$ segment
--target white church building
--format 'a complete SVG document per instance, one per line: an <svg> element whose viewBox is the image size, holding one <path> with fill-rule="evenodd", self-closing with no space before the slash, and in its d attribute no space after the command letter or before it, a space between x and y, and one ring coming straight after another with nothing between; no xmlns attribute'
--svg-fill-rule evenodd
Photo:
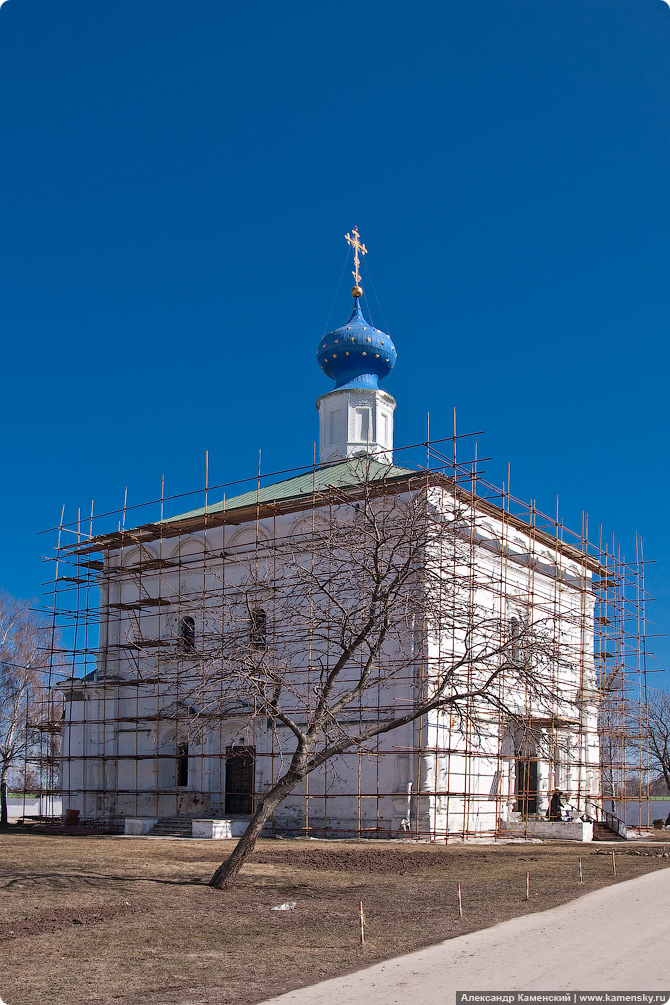
<svg viewBox="0 0 670 1005"><path fill-rule="evenodd" d="M364 250L355 231L356 281L350 319L319 341L317 362L336 386L318 397L319 463L290 476L178 515L93 537L71 549L72 558L93 568L99 592L96 668L59 684L64 700L60 785L67 818L131 833L166 833L223 836L241 834L258 801L285 768L294 743L290 728L258 708L257 691L226 705L224 651L218 648L231 595L240 599L251 574L262 595L264 579L281 585L286 555L304 566L339 506L355 507L372 481L379 497L402 501L418 491L427 493L436 512L455 523L459 558L445 557L439 569L451 601L470 611L475 637L480 625L497 626L499 659L524 662L533 625L543 624L547 651L559 654L534 669L545 685L542 696L508 672L493 676L499 704L489 704L476 722L441 707L338 756L307 776L275 811L264 833L445 839L546 832L553 826L569 837L589 838L592 820L603 818L601 749L602 693L597 681L596 636L604 623L597 587L603 572L595 558L530 515L524 518L476 487L477 480L456 463L419 469L394 459L394 398L379 386L397 360L391 337L371 325L362 312L357 255ZM403 671L347 710L357 722L373 721L383 707L406 708L414 699L419 677L460 657L465 640L445 607L445 617L423 637ZM234 630L247 632L249 650L269 654L279 631L271 603L248 606ZM293 682L296 708L301 702L300 688L317 693L309 681L310 659L303 658ZM553 790L561 790L563 821L549 824L546 817ZM390 642L380 659L398 660Z"/></svg>

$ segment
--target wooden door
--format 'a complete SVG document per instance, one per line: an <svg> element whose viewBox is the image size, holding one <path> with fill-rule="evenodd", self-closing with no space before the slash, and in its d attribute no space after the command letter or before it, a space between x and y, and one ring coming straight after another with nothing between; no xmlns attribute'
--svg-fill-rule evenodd
<svg viewBox="0 0 670 1005"><path fill-rule="evenodd" d="M525 817L537 813L538 793L538 766L536 758L524 757L516 760L516 789L517 801L516 810Z"/></svg>
<svg viewBox="0 0 670 1005"><path fill-rule="evenodd" d="M225 814L238 815L250 815L253 811L254 773L255 747L238 746L226 748L225 810Z"/></svg>

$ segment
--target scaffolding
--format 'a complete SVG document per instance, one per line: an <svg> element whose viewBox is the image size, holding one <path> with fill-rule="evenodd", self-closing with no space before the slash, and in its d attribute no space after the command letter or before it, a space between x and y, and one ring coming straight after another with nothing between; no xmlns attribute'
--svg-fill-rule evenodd
<svg viewBox="0 0 670 1005"><path fill-rule="evenodd" d="M261 582L264 576L282 583L281 548L289 529L293 546L309 557L317 537L336 532L335 510L343 504L355 507L361 487L353 477L344 487L328 481L333 464L262 474L259 457L258 472L245 483L207 484L195 492L158 498L122 509L58 521L49 590L49 665L45 671L49 693L61 695L63 748L57 770L51 746L42 766L45 791L62 795L64 816L114 831L131 818L184 834L193 819L247 820L259 798L286 768L287 744L280 724L239 712L217 713L216 744L203 740L202 705L193 705L193 677L207 678L212 651L220 644L227 598L238 587L233 573L243 560ZM644 827L649 825L649 779L646 704L648 671L645 560L637 537L631 559L599 528L593 541L586 514L578 532L565 527L557 508L551 516L510 493L508 480L499 488L486 479L474 434L458 435L395 450L395 463L380 473L374 491L383 500L421 487L459 503L458 553L439 557L445 578L458 578L473 598L478 589L472 570L487 561L487 597L496 597L498 631L513 638L520 622L510 619L510 597L532 624L535 608L572 635L565 657L572 665L569 701L591 714L566 718L561 699L540 714L530 696L518 716L529 728L520 741L501 710L497 721L489 721L486 755L470 721L422 716L409 731L377 737L324 766L320 775L310 775L286 802L291 812L275 814L265 830L311 836L447 838L500 834L544 816L551 791L559 787L575 813ZM394 686L418 689L443 659L454 622L445 609L446 632L394 677ZM275 613L268 604L248 607L248 647L265 652L272 650ZM367 692L355 708L360 720L380 715L388 700L383 687ZM307 695L316 693L310 658L300 670ZM507 679L502 672L494 684L503 694ZM533 732L543 744L528 742Z"/></svg>

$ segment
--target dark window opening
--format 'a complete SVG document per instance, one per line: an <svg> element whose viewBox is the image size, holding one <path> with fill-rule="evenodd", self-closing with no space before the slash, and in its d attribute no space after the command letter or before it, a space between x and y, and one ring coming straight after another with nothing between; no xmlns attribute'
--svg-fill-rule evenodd
<svg viewBox="0 0 670 1005"><path fill-rule="evenodd" d="M250 815L253 811L254 773L255 748L242 746L229 746L226 750L225 805L225 814Z"/></svg>
<svg viewBox="0 0 670 1005"><path fill-rule="evenodd" d="M189 750L188 743L179 743L177 749L177 786L188 786L189 764L188 754Z"/></svg>
<svg viewBox="0 0 670 1005"><path fill-rule="evenodd" d="M179 626L179 633L180 645L183 652L191 652L195 651L195 622L193 617L185 616L180 619Z"/></svg>
<svg viewBox="0 0 670 1005"><path fill-rule="evenodd" d="M265 611L261 608L255 608L251 610L251 621L250 640L251 648L259 651L263 651L267 649L267 616Z"/></svg>

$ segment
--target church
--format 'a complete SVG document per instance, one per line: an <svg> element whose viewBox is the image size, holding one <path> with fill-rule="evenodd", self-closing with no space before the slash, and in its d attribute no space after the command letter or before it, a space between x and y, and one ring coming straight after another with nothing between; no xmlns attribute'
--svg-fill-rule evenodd
<svg viewBox="0 0 670 1005"><path fill-rule="evenodd" d="M611 559L543 515L485 482L475 464L447 456L444 443L426 447L426 465L401 461L394 449L394 398L380 386L398 358L391 336L370 324L361 307L360 257L367 252L356 229L345 237L353 249L355 282L348 320L318 342L317 363L335 386L318 395L319 462L195 509L142 524L99 533L62 549L88 593L87 624L96 623L95 665L64 680L60 784L67 817L115 831L218 837L238 836L289 766L302 737L309 741L315 767L297 781L264 822L263 834L458 840L531 834L591 839L594 821L613 820L613 764L603 765L603 746L615 733L622 682L603 671L612 630ZM368 557L371 526L392 568L411 552L411 578L384 611L383 631L369 616L382 576ZM547 822L550 800L559 789L561 818ZM430 532L419 527L417 501Z"/></svg>

